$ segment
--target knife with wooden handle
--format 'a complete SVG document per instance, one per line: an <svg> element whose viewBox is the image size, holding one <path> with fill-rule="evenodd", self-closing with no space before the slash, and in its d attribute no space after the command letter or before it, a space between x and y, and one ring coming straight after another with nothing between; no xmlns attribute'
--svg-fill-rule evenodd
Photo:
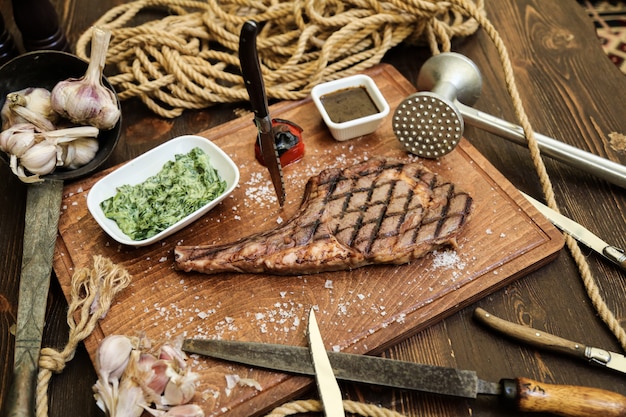
<svg viewBox="0 0 626 417"><path fill-rule="evenodd" d="M443 367L371 356L336 352L327 352L336 378L342 380L432 393L465 398L475 398L479 395L497 396L506 404L520 411L529 412L546 412L561 416L580 417L626 417L626 397L614 392L590 387L549 384L526 378L503 379L496 383L479 379L474 371ZM275 371L309 375L316 375L308 347L224 340L188 339L183 342L182 349L187 352L199 354Z"/></svg>
<svg viewBox="0 0 626 417"><path fill-rule="evenodd" d="M594 347L589 346L562 338L533 328L513 323L497 317L481 308L476 308L474 312L474 318L488 327L517 340L529 344L533 346L583 359L591 363L621 372L626 374L626 356L617 353Z"/></svg>
<svg viewBox="0 0 626 417"><path fill-rule="evenodd" d="M267 98L258 56L256 40L259 27L255 21L246 21L241 29L239 47L239 59L244 82L250 98L252 109L255 114L255 123L257 127L260 140L260 145L263 161L268 170L281 207L283 207L286 197L285 187L280 159L277 151L274 133L268 107Z"/></svg>

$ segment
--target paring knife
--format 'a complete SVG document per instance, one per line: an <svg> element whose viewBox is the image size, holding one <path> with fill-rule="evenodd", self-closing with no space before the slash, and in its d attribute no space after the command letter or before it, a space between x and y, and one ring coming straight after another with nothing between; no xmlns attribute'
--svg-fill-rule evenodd
<svg viewBox="0 0 626 417"><path fill-rule="evenodd" d="M521 194L529 201L551 222L559 229L575 238L575 239L604 257L624 270L626 270L626 256L624 250L615 246L609 244L578 223L561 214L526 194L520 191Z"/></svg>
<svg viewBox="0 0 626 417"><path fill-rule="evenodd" d="M513 379L503 379L498 383L489 382L479 379L474 371L442 367L370 356L335 352L328 352L328 356L337 379L467 398L475 398L480 394L497 396L519 411L552 413L557 415L579 417L617 417L626 415L626 397L614 392L588 387L549 384L521 377ZM272 370L298 374L315 375L308 348L294 346L219 340L195 339L186 339L183 344L182 350L189 352Z"/></svg>
<svg viewBox="0 0 626 417"><path fill-rule="evenodd" d="M345 415L343 406L342 395L326 351L313 309L311 309L309 314L308 329L308 336L312 361L315 372L317 387L326 417L342 417Z"/></svg>
<svg viewBox="0 0 626 417"><path fill-rule="evenodd" d="M267 98L258 56L256 41L259 27L255 21L245 21L240 33L239 54L240 64L245 85L250 98L252 108L255 114L254 120L257 127L260 139L260 147L264 162L268 170L281 207L283 207L286 197L285 188L281 165L275 142L275 137L272 127L272 123L269 113Z"/></svg>
<svg viewBox="0 0 626 417"><path fill-rule="evenodd" d="M474 312L474 318L489 327L503 334L536 347L542 348L559 353L567 354L587 361L591 363L621 372L626 374L626 357L621 354L571 341L533 328L513 323L497 317L478 307Z"/></svg>

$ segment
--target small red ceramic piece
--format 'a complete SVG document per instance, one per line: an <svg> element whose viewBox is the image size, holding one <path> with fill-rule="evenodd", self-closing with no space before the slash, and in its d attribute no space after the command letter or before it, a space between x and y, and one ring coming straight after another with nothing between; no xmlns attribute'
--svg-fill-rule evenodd
<svg viewBox="0 0 626 417"><path fill-rule="evenodd" d="M294 123L290 121L282 119L272 119L272 125L276 147L280 160L281 166L286 166L301 159L304 155L304 143L302 139L302 128ZM265 166L260 147L260 139L258 136L255 145L255 157L261 164Z"/></svg>

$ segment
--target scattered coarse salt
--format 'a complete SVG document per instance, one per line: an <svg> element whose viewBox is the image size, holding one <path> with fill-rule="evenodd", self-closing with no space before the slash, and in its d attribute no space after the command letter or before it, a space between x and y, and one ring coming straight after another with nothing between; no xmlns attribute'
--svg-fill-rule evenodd
<svg viewBox="0 0 626 417"><path fill-rule="evenodd" d="M333 287L333 281L329 279L330 280L326 280L324 287L328 289L332 289Z"/></svg>
<svg viewBox="0 0 626 417"><path fill-rule="evenodd" d="M449 250L444 252L436 251L433 252L433 265L435 268L452 269L464 269L466 265L460 258L456 251Z"/></svg>

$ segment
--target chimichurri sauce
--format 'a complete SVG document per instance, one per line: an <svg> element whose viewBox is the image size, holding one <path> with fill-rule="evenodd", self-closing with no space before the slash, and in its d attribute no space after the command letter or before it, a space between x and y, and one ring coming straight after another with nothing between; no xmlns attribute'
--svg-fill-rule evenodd
<svg viewBox="0 0 626 417"><path fill-rule="evenodd" d="M226 188L226 182L220 178L219 173L210 165L209 156L201 149L196 147L186 154L177 154L174 161L168 161L157 174L136 185L125 185L118 187L116 195L99 203L106 217L114 220L122 231L133 240L142 240L152 237L203 206L223 193Z"/></svg>

